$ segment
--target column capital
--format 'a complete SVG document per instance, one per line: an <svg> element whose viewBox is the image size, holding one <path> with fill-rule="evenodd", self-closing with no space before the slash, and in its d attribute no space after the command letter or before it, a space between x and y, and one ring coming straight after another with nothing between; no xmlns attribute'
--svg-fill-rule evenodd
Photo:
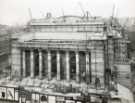
<svg viewBox="0 0 135 103"><path fill-rule="evenodd" d="M25 48L21 48L22 52L23 51L27 50Z"/></svg>
<svg viewBox="0 0 135 103"><path fill-rule="evenodd" d="M89 51L85 51L86 54L89 54L91 52Z"/></svg>
<svg viewBox="0 0 135 103"><path fill-rule="evenodd" d="M52 50L48 49L45 51L49 52Z"/></svg>
<svg viewBox="0 0 135 103"><path fill-rule="evenodd" d="M66 49L68 50L63 50L66 52L70 52L70 50Z"/></svg>
<svg viewBox="0 0 135 103"><path fill-rule="evenodd" d="M56 53L60 53L60 50L56 50Z"/></svg>
<svg viewBox="0 0 135 103"><path fill-rule="evenodd" d="M42 49L40 48L38 48L38 52L42 52Z"/></svg>
<svg viewBox="0 0 135 103"><path fill-rule="evenodd" d="M34 51L34 48L31 48L29 49L31 53L32 52Z"/></svg>
<svg viewBox="0 0 135 103"><path fill-rule="evenodd" d="M50 49L46 51L49 53L52 51Z"/></svg>
<svg viewBox="0 0 135 103"><path fill-rule="evenodd" d="M67 50L65 52L68 56L70 51L68 50Z"/></svg>
<svg viewBox="0 0 135 103"><path fill-rule="evenodd" d="M73 52L78 53L79 53L79 50L76 50Z"/></svg>

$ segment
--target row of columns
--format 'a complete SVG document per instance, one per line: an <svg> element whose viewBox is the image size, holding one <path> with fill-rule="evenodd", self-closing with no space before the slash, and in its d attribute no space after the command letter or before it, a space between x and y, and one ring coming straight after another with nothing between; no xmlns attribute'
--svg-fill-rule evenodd
<svg viewBox="0 0 135 103"><path fill-rule="evenodd" d="M34 78L34 51L32 50L30 50L30 74L31 78ZM66 51L66 59L65 57L66 61L66 80L69 81L70 79L70 70L69 55L69 51ZM22 59L23 77L26 77L26 57L25 50L22 50ZM76 81L79 82L79 52L77 51L75 52L76 62ZM39 50L39 77L42 78L43 64L42 65L43 57L42 52L43 51ZM58 50L56 54L57 68L57 80L60 80L61 76L60 78L60 53ZM47 52L48 66L48 79L51 80L51 51L49 51ZM89 71L89 67L90 69L89 64L89 54L87 51L86 56L86 76L88 76L90 72Z"/></svg>

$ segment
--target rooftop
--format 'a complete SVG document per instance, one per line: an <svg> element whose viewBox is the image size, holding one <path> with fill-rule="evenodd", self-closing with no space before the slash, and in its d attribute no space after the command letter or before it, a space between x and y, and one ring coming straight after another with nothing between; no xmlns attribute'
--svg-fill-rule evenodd
<svg viewBox="0 0 135 103"><path fill-rule="evenodd" d="M108 27L108 24L103 18L99 17L80 16L68 15L61 16L59 17L52 17L50 13L47 13L47 15L45 18L39 19L33 19L28 23L28 27L30 31L23 34L18 34L18 37L16 36L20 42L30 41L41 40L39 41L48 40L60 40L71 41L75 40L79 41L84 40L105 40L107 37L107 35L111 36L115 36L117 38L121 37L121 33L118 31L114 30L114 28L111 28L110 24Z"/></svg>
<svg viewBox="0 0 135 103"><path fill-rule="evenodd" d="M92 17L82 16L84 17L80 16L68 15L64 16L56 17L55 18L50 15L52 14L46 14L48 15L44 18L40 19L32 19L29 23L29 25L66 25L71 24L69 25L73 24L71 25L77 25L82 24L80 25L84 24L87 25L85 24L89 25L87 24L91 25L89 24L93 25L98 24L99 25L103 25L104 23L104 22L103 18L99 17Z"/></svg>

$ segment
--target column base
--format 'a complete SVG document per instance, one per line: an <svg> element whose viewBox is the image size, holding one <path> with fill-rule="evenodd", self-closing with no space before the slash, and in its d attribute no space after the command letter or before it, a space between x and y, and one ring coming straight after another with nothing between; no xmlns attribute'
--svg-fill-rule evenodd
<svg viewBox="0 0 135 103"><path fill-rule="evenodd" d="M48 79L48 81L51 81L53 79Z"/></svg>
<svg viewBox="0 0 135 103"><path fill-rule="evenodd" d="M40 76L37 78L42 80L43 78L43 76Z"/></svg>
<svg viewBox="0 0 135 103"><path fill-rule="evenodd" d="M30 78L33 79L35 78L31 76Z"/></svg>
<svg viewBox="0 0 135 103"><path fill-rule="evenodd" d="M60 81L60 78L57 78L57 81Z"/></svg>

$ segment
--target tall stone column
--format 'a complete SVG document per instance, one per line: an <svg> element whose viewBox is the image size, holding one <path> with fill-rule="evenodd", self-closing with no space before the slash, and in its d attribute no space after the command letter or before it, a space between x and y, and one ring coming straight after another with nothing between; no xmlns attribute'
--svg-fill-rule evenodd
<svg viewBox="0 0 135 103"><path fill-rule="evenodd" d="M42 67L43 69L42 60L42 52L43 51L39 50L39 78L42 78Z"/></svg>
<svg viewBox="0 0 135 103"><path fill-rule="evenodd" d="M86 81L88 84L90 80L89 76L90 78L89 74L90 76L89 72L90 73L89 67L90 69L89 64L89 52L86 52Z"/></svg>
<svg viewBox="0 0 135 103"><path fill-rule="evenodd" d="M13 42L13 46L11 51L12 55L12 59L11 63L12 63L11 67L12 69L11 74L11 78L15 77L18 78L22 78L21 75L21 49L17 47L16 48L16 44L15 42L15 46Z"/></svg>
<svg viewBox="0 0 135 103"><path fill-rule="evenodd" d="M66 51L66 78L68 82L70 79L70 71L69 58L69 51Z"/></svg>
<svg viewBox="0 0 135 103"><path fill-rule="evenodd" d="M57 80L60 80L60 53L61 52L57 51Z"/></svg>
<svg viewBox="0 0 135 103"><path fill-rule="evenodd" d="M30 52L30 72L31 70L30 74L31 78L34 78L34 51L32 49Z"/></svg>
<svg viewBox="0 0 135 103"><path fill-rule="evenodd" d="M51 53L52 52L48 51L48 80L51 80Z"/></svg>
<svg viewBox="0 0 135 103"><path fill-rule="evenodd" d="M76 81L79 82L79 52L77 50L76 55Z"/></svg>
<svg viewBox="0 0 135 103"><path fill-rule="evenodd" d="M22 63L23 73L23 77L26 77L26 60L25 62L26 59L25 54L25 50L22 50Z"/></svg>

